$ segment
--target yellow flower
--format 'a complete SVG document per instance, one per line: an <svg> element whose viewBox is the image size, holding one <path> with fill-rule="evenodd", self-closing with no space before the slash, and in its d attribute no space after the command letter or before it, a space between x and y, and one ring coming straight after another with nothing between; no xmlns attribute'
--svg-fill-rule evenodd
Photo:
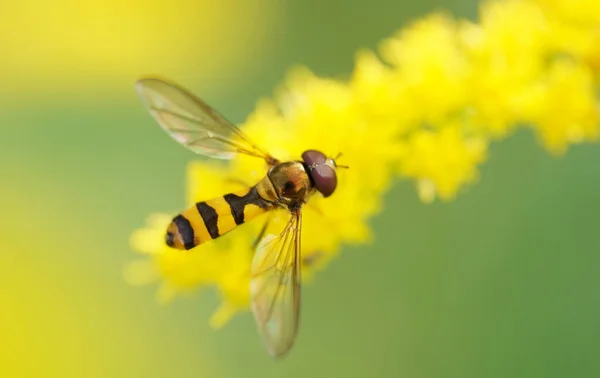
<svg viewBox="0 0 600 378"><path fill-rule="evenodd" d="M477 24L466 22L461 23L459 34L471 67L471 73L465 85L469 91L468 108L474 126L492 137L506 137L528 114L529 98L535 93L537 80L543 72L546 56L545 24L540 9L530 2L517 0L486 2L481 9L481 22Z"/></svg>
<svg viewBox="0 0 600 378"><path fill-rule="evenodd" d="M401 161L401 174L416 180L419 195L422 201L431 202L437 197L446 200L453 200L459 187L476 179L477 175L476 166L485 160L487 144L484 139L477 137L468 137L461 134L460 124L447 126L438 131L422 130L417 131L407 140L405 154Z"/></svg>
<svg viewBox="0 0 600 378"><path fill-rule="evenodd" d="M498 142L522 128L533 129L546 148L553 153L563 153L570 144L596 140L600 134L597 92L600 56L599 50L600 12L596 0L500 0L482 4L479 23L453 19L450 15L437 13L415 22L381 43L379 52L359 51L352 77L347 81L318 78L305 68L295 68L273 99L263 99L241 128L253 139L279 159L297 159L305 149L319 149L332 156L342 153L339 163L351 168L338 171L339 187L331 198L313 197L303 210L302 253L305 282L336 256L344 245L369 243L374 237L368 221L382 210L384 194L396 178L413 179L422 202L454 199L461 189L477 180L479 166L487 159L489 143ZM167 248L162 240L169 217L164 214L149 217L148 226L132 233L132 247L146 256L146 260L131 265L126 274L132 282L143 283L158 279L163 281L158 297L165 300L176 294L208 286L216 287L223 298L223 304L210 321L213 326L220 327L239 311L249 307L249 273L253 254L252 245L267 216L263 216L214 241L185 252ZM188 204L205 200L254 184L265 175L265 164L259 159L242 156L228 163L209 161L190 163L188 171ZM269 234L279 232L287 219L286 211L278 211L268 229Z"/></svg>
<svg viewBox="0 0 600 378"><path fill-rule="evenodd" d="M544 145L553 153L560 154L565 152L569 144L596 140L600 132L598 123L599 119L598 106L595 96L595 89L592 72L588 67L568 61L557 61L550 66L546 79L542 84L539 107L532 123Z"/></svg>
<svg viewBox="0 0 600 378"><path fill-rule="evenodd" d="M384 61L390 64L392 68L389 86L403 89L397 93L402 97L400 103L406 101L410 108L407 113L412 115L417 122L435 124L464 106L466 94L464 83L469 72L469 64L460 48L456 33L456 26L454 22L448 15L434 14L401 31L394 37L384 41L381 46L380 51Z"/></svg>
<svg viewBox="0 0 600 378"><path fill-rule="evenodd" d="M592 67L597 78L600 73L600 2L593 0L578 0L574 1L564 0L537 0L533 2L540 7L548 21L549 42L554 51L568 54L578 59L583 60Z"/></svg>

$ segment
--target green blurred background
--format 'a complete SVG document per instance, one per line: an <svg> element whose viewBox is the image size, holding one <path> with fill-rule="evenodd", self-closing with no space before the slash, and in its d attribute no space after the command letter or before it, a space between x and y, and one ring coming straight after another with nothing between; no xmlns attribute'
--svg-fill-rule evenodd
<svg viewBox="0 0 600 378"><path fill-rule="evenodd" d="M600 377L600 267L598 215L600 211L600 149L594 145L575 147L562 160L547 155L527 131L491 148L491 158L482 170L481 181L450 204L421 205L411 182L399 182L387 196L386 211L372 222L378 239L372 246L346 249L305 291L301 333L293 351L285 360L273 362L261 347L250 313L237 317L221 331L212 331L207 321L219 302L212 291L162 307L155 300L155 286L131 287L123 279L123 267L136 257L127 244L130 233L152 212L179 209L183 204L185 164L195 157L170 140L145 113L131 86L141 74L159 73L187 85L235 122L242 122L261 96L269 96L291 66L302 63L321 75L344 77L351 72L355 50L372 47L410 20L436 9L447 9L464 18L476 15L476 0L402 2L390 0L219 1L90 1L30 1L0 5L0 105L0 241L0 377L367 377Z"/></svg>

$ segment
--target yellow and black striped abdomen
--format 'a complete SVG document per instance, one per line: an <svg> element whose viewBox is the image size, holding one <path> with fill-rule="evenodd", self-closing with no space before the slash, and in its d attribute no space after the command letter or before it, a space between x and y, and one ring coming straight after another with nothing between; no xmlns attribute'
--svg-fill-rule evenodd
<svg viewBox="0 0 600 378"><path fill-rule="evenodd" d="M218 197L208 201L198 203L176 216L168 227L165 238L166 244L173 248L188 250L205 242L223 235L237 226L271 209L273 205L258 194L256 185L252 188Z"/></svg>

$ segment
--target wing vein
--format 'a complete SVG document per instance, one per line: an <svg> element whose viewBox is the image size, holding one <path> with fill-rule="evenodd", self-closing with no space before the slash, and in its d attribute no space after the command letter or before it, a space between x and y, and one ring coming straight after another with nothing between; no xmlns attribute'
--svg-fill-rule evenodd
<svg viewBox="0 0 600 378"><path fill-rule="evenodd" d="M212 108L190 92L176 84L153 78L139 80L136 84L136 89L150 113L161 126L173 139L194 152L215 158L230 159L239 154L263 158L268 164L273 165L278 161L252 141L247 135Z"/></svg>
<svg viewBox="0 0 600 378"><path fill-rule="evenodd" d="M279 235L266 235L258 246L252 265L251 288L251 299L252 307L260 334L269 353L274 356L280 356L286 353L294 343L298 329L300 313L301 277L301 242L301 211L292 211L290 218Z"/></svg>

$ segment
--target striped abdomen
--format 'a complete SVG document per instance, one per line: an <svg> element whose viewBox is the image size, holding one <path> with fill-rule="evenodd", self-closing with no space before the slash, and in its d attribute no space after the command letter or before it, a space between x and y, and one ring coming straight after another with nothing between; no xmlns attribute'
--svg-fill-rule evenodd
<svg viewBox="0 0 600 378"><path fill-rule="evenodd" d="M174 248L188 250L207 241L215 239L233 229L238 225L268 211L273 205L258 194L257 186L203 202L199 202L175 217L168 227L165 238L167 245Z"/></svg>

